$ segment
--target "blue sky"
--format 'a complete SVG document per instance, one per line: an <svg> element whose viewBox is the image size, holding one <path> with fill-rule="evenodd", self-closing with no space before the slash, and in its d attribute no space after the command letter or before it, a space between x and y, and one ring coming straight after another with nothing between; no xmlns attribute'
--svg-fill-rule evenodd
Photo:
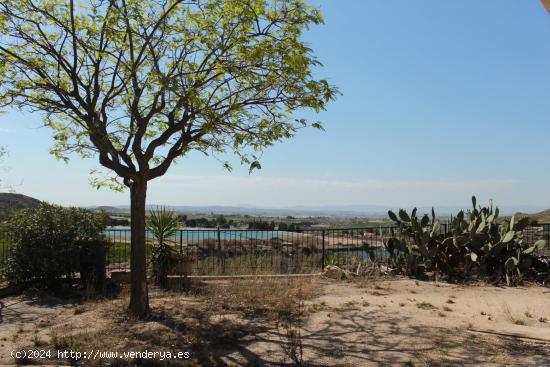
<svg viewBox="0 0 550 367"><path fill-rule="evenodd" d="M395 206L463 205L473 193L483 200L494 198L498 204L550 206L550 172L547 168L550 154L550 17L538 0L520 1L515 0L411 1L385 0L311 1L322 9L326 25L312 28L306 37L325 66L317 72L338 86L343 94L320 116L307 115L325 122L326 133L314 130L300 132L297 137L267 150L262 159L263 169L249 176L246 168L239 168L230 173L224 171L218 161L195 153L181 160L165 176L150 183L149 204L190 205L249 205L266 206L374 204ZM10 154L2 164L10 169L1 173L19 192L63 205L121 205L129 203L129 194L94 189L88 183L89 170L100 167L96 161L73 157L68 166L48 155L51 132L40 127L40 115L11 112L0 116L0 144L8 147Z"/></svg>

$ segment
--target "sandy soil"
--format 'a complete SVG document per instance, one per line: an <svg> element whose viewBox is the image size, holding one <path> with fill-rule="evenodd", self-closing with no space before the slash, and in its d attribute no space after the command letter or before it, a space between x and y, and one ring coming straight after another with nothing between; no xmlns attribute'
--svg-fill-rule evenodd
<svg viewBox="0 0 550 367"><path fill-rule="evenodd" d="M324 294L308 303L312 312L301 329L304 349L304 359L313 365L350 366L402 365L441 365L536 366L550 365L550 289L539 287L515 288L498 288L490 286L460 286L443 283L417 282L409 279L403 280L353 284L331 283L325 282L323 289ZM268 355L270 362L275 363L284 357L267 336L265 341L251 345L250 349L258 354Z"/></svg>
<svg viewBox="0 0 550 367"><path fill-rule="evenodd" d="M307 279L308 284L316 293L302 304L304 317L296 320L275 319L226 304L230 298L221 298L215 302L201 297L155 291L151 295L153 317L145 322L130 318L124 314L126 295L114 300L78 303L45 297L34 298L27 296L10 297L0 300L5 304L0 325L0 365L15 364L9 353L12 349L65 347L82 349L103 348L112 350L165 349L172 348L191 351L193 365L225 365L248 366L294 365L293 356L309 366L454 366L458 365L515 366L550 366L550 289L537 286L517 288L500 288L483 285L453 285L445 283L423 282L408 279L388 280L358 280L353 283ZM255 291L262 290L259 282L258 289L250 289L247 300L235 300L235 304L254 303ZM106 360L93 362L102 365L112 362ZM53 365L70 362L54 360Z"/></svg>

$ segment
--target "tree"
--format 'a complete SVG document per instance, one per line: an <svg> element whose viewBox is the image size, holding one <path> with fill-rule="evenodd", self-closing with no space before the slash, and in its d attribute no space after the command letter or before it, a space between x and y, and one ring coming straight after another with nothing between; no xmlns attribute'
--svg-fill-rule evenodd
<svg viewBox="0 0 550 367"><path fill-rule="evenodd" d="M318 123L296 117L304 108L320 112L338 91L325 80L315 78L312 71L321 64L301 37L309 25L322 23L321 13L301 0L153 0L146 2L134 0L91 0L78 2L61 0L3 0L0 5L0 76L0 100L7 106L42 112L45 124L53 129L55 143L51 151L57 158L67 160L71 152L87 157L98 154L100 164L114 174L92 179L95 186L106 185L114 189L129 188L131 200L131 287L130 310L140 317L148 313L145 247L145 207L148 182L165 174L175 160L193 150L218 156L233 151L250 169L261 168L257 157L264 148L293 135L304 126L323 127ZM231 169L230 163L224 161L224 167Z"/></svg>

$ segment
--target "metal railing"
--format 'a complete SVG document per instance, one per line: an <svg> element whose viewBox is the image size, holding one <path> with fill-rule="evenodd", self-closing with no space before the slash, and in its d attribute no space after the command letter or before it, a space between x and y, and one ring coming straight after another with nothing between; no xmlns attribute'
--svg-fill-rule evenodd
<svg viewBox="0 0 550 367"><path fill-rule="evenodd" d="M183 255L190 261L193 275L228 275L308 273L321 271L326 265L350 266L365 261L385 262L388 254L383 245L387 239L397 234L397 226L378 226L376 227L307 229L293 232L272 230L206 229L187 229L179 230L167 240L174 252ZM104 231L108 243L107 258L107 267L109 271L130 269L130 229L111 229ZM524 232L524 242L531 244L540 239L550 240L550 223L528 227ZM2 273L10 253L11 242L7 234L0 232L0 274ZM146 252L150 261L151 248L155 242L152 234L146 232ZM445 222L439 230L445 234L450 227ZM547 245L542 254L550 256L550 249Z"/></svg>
<svg viewBox="0 0 550 367"><path fill-rule="evenodd" d="M363 259L375 258L380 260L386 257L386 252L382 243L392 234L393 227L378 227L374 228L328 229L303 230L294 232L271 230L204 229L196 230L180 230L166 240L175 252L186 256L192 263L192 273L198 275L267 274L302 273L318 272L327 264L341 265L345 262L356 261ZM122 270L129 269L130 249L130 235L128 230L111 229L106 231L106 236L110 244L107 258L108 270ZM154 241L151 234L147 233L147 255L149 259Z"/></svg>
<svg viewBox="0 0 550 367"><path fill-rule="evenodd" d="M292 232L286 231L222 229L189 229L179 230L167 240L175 252L186 256L192 261L192 273L196 275L269 274L304 273L318 272L328 265L346 266L373 260L383 264L389 256L383 244L387 239L397 234L398 227L391 225L373 227L308 229ZM130 230L110 229L105 232L110 244L107 261L109 270L129 270L130 248ZM524 232L524 242L531 244L540 239L550 240L550 224L528 227ZM147 255L149 260L154 239L151 234L147 232ZM443 234L450 230L449 223L442 223L439 231ZM550 256L550 248L546 247L542 254Z"/></svg>

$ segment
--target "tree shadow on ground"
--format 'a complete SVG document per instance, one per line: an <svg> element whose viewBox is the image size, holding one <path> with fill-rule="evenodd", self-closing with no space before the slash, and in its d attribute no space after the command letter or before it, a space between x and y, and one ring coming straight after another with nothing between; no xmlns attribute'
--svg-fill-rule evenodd
<svg viewBox="0 0 550 367"><path fill-rule="evenodd" d="M433 366L482 365L493 361L491 356L504 352L512 358L507 360L508 365L524 365L524 359L518 358L517 363L512 357L530 356L533 365L550 365L548 346L526 343L514 338L499 338L483 336L471 333L464 329L452 329L435 326L414 324L412 320L404 315L388 314L384 308L368 307L328 308L310 314L301 324L299 320L284 320L301 331L298 340L290 340L282 321L247 315L234 310L209 309L203 300L176 293L153 291L151 295L151 317L144 321L123 316L127 300L121 299L108 306L98 303L98 307L103 307L104 318L111 322L109 329L100 332L76 334L75 343L104 350L188 351L191 355L191 361L180 360L160 361L143 360L119 361L110 364L122 366L187 366L191 365L210 366L292 366L297 364L284 351L300 343L304 350L302 366L336 366L421 365ZM32 322L47 315L51 311L75 308L76 303L61 299L20 296L10 298L3 313L5 323Z"/></svg>
<svg viewBox="0 0 550 367"><path fill-rule="evenodd" d="M547 365L550 361L547 347L525 343L513 338L501 339L498 344L494 344L494 338L489 343L487 338L471 333L466 330L451 330L446 328L423 325L412 325L407 317L403 317L385 314L383 310L347 310L335 317L327 318L325 322L314 327L302 325L300 341L304 350L304 361L302 365L311 366L363 366L420 364L431 366L482 365L492 361L491 356L506 351L510 357L524 357L527 352L535 365ZM197 326L191 327L185 323L170 317L163 316L156 321L175 331L193 335L194 343L189 344L189 348L195 352L200 365L209 366L241 365L246 366L289 366L297 364L282 352L284 346L292 343L282 329L258 319L223 320L212 322L211 317L196 309L193 316L200 320ZM509 360L508 365L525 365L522 361L515 362Z"/></svg>

